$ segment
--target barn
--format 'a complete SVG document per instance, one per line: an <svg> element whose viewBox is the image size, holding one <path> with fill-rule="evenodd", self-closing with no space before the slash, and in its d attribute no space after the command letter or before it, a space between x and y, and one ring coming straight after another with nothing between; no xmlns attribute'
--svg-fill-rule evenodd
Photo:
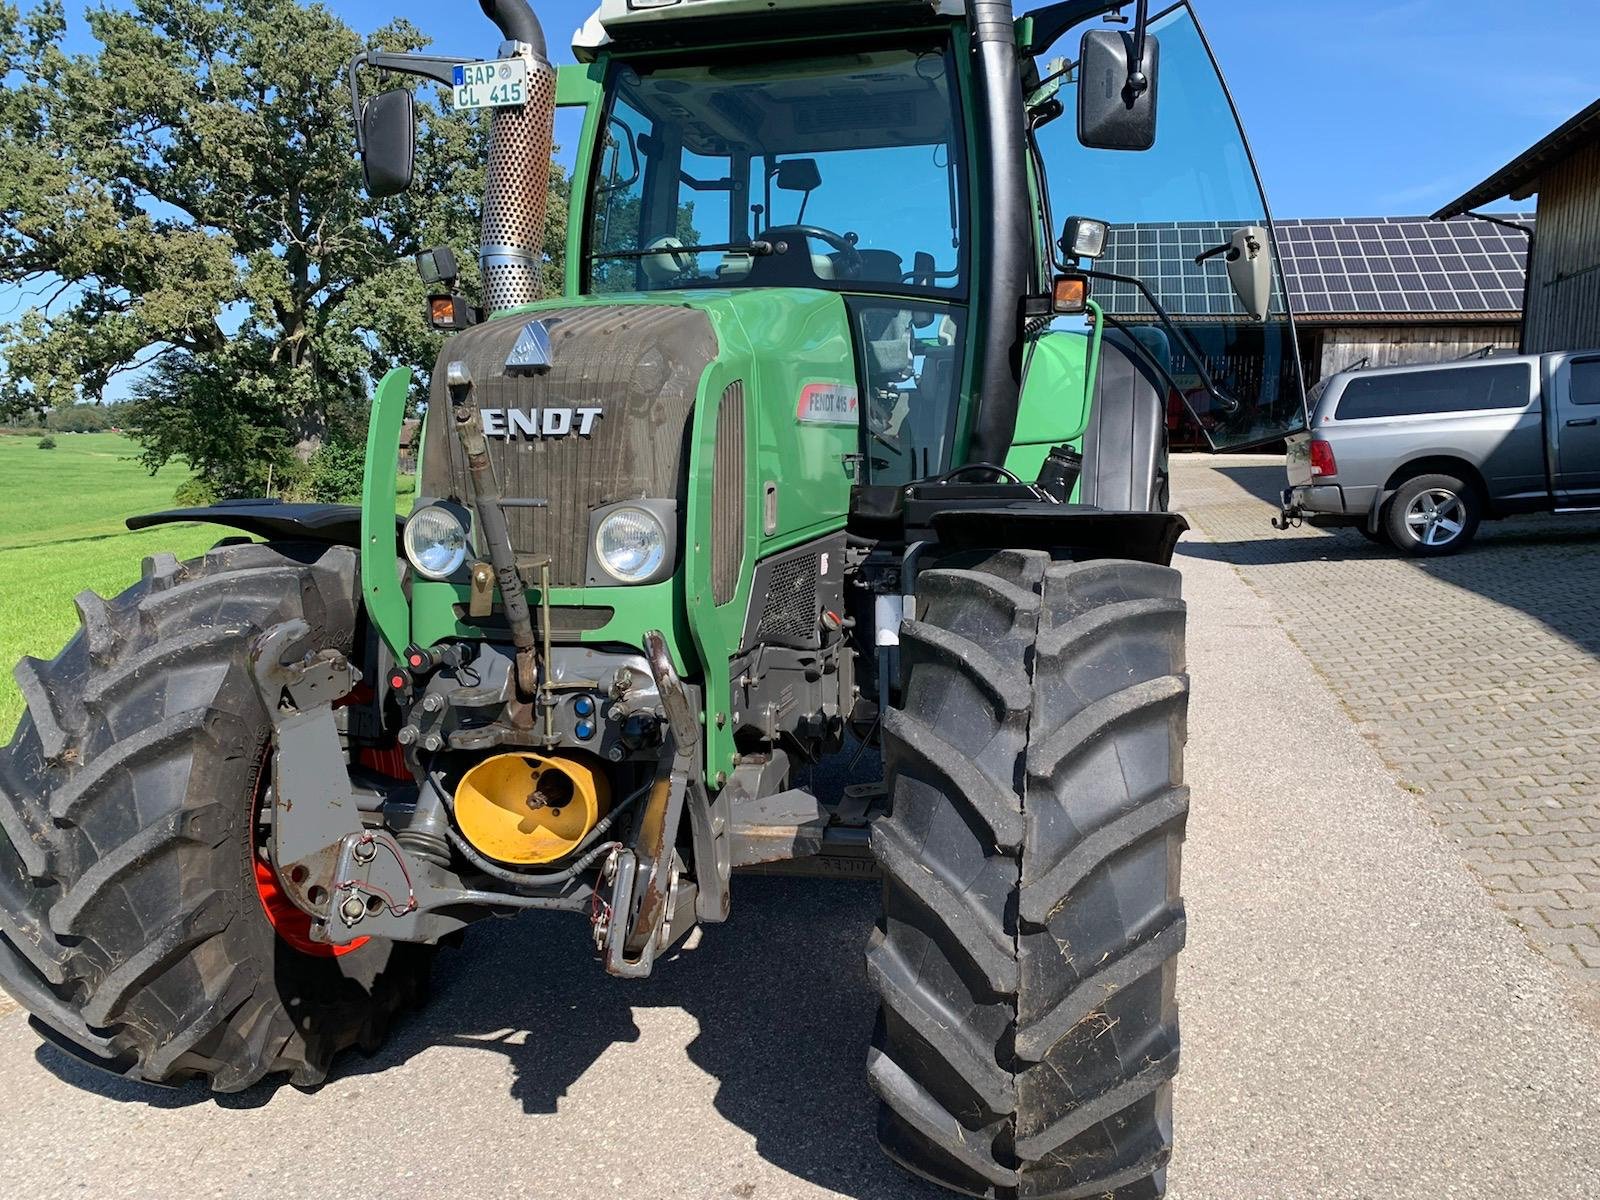
<svg viewBox="0 0 1600 1200"><path fill-rule="evenodd" d="M1301 219L1276 221L1277 248L1295 322L1297 347L1308 389L1339 370L1445 361L1517 351L1521 333L1523 292L1533 216L1528 212L1435 220L1423 216ZM1139 223L1112 227L1103 268L1148 281L1175 320L1187 326L1207 352L1211 367L1245 380L1261 350L1259 335L1252 337L1223 271L1194 261L1196 254L1227 241L1248 219L1228 222ZM1155 316L1133 288L1121 283L1096 286L1095 298L1112 321L1130 326L1149 325ZM1274 411L1301 404L1289 362L1281 364L1282 377L1268 390ZM1174 445L1199 445L1205 442L1180 405L1171 406ZM1174 347L1174 375L1190 371L1180 349Z"/></svg>
<svg viewBox="0 0 1600 1200"><path fill-rule="evenodd" d="M1455 218L1508 197L1517 202L1538 195L1539 226L1530 259L1523 348L1530 353L1600 348L1600 104L1598 100L1482 183L1435 214L1440 220Z"/></svg>

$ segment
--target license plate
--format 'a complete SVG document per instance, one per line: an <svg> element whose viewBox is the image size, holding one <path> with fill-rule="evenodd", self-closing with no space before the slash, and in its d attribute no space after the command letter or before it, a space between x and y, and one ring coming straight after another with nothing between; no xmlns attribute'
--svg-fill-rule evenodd
<svg viewBox="0 0 1600 1200"><path fill-rule="evenodd" d="M458 65L454 68L454 109L467 110L524 105L528 98L528 62L520 58Z"/></svg>

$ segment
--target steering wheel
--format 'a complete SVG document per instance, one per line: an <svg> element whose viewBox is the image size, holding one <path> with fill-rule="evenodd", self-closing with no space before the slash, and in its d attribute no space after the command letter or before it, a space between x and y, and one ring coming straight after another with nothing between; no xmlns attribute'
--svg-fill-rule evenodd
<svg viewBox="0 0 1600 1200"><path fill-rule="evenodd" d="M789 224L770 227L761 233L760 240L774 242L797 239L814 238L833 248L840 256L840 268L846 278L858 278L862 267L862 259L856 248L859 237L854 233L840 234L816 225L804 224Z"/></svg>

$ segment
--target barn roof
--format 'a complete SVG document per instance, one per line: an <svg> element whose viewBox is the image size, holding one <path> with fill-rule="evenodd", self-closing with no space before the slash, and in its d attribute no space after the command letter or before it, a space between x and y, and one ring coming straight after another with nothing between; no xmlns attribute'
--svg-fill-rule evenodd
<svg viewBox="0 0 1600 1200"><path fill-rule="evenodd" d="M1547 169L1569 157L1576 149L1600 139L1600 99L1559 128L1531 147L1482 183L1440 210L1435 217L1443 219L1482 208L1505 197L1521 201L1538 192L1541 178Z"/></svg>
<svg viewBox="0 0 1600 1200"><path fill-rule="evenodd" d="M1278 244L1294 313L1308 323L1516 321L1521 317L1528 239L1525 233L1471 217L1438 222L1421 216L1290 220L1277 222ZM1113 227L1103 267L1114 272L1144 278L1174 317L1239 317L1239 311L1221 262L1194 265L1195 254L1226 241L1244 221L1148 223ZM1137 293L1125 285L1101 285L1096 290L1096 300L1113 315L1137 318L1150 315ZM1532 214L1509 214L1501 218L1532 227Z"/></svg>

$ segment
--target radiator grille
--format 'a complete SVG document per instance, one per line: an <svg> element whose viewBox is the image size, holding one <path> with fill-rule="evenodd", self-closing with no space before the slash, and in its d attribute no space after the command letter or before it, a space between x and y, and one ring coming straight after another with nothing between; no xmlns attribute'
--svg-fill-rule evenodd
<svg viewBox="0 0 1600 1200"><path fill-rule="evenodd" d="M712 498L712 576L714 605L721 606L732 600L736 592L744 557L746 496L745 475L745 421L744 388L742 382L734 382L723 392L719 407L716 440Z"/></svg>
<svg viewBox="0 0 1600 1200"><path fill-rule="evenodd" d="M459 359L471 369L479 409L496 411L596 407L603 411L589 436L490 438L490 455L506 497L548 500L545 508L515 507L506 511L515 549L521 556L550 557L555 586L583 586L589 517L594 508L633 499L679 499L683 495L688 427L701 377L718 352L715 336L704 313L680 307L606 305L537 313L550 335L552 367L546 375L506 376L503 364L531 315L508 316L470 329L447 341L435 371L425 432L422 495L471 502L472 493L445 386L446 364Z"/></svg>
<svg viewBox="0 0 1600 1200"><path fill-rule="evenodd" d="M805 641L814 635L819 621L817 583L820 563L818 554L811 553L794 556L776 565L771 572L769 589L764 600L757 641Z"/></svg>
<svg viewBox="0 0 1600 1200"><path fill-rule="evenodd" d="M605 606L571 607L565 606L551 606L551 637L558 641L577 640L582 634L604 628L614 617L615 609ZM453 606L457 620L464 624L492 632L509 634L509 626L501 611L497 610L493 615L483 618L471 618L467 605L458 604ZM541 619L541 608L533 606L533 615L536 626Z"/></svg>

